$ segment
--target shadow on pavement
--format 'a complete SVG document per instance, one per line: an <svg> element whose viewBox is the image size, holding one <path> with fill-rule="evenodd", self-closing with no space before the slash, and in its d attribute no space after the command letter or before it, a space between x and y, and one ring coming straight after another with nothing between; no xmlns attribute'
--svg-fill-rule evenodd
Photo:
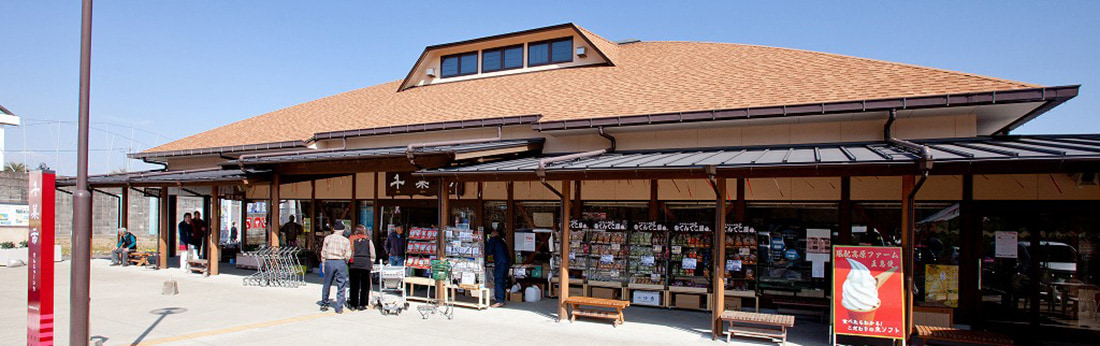
<svg viewBox="0 0 1100 346"><path fill-rule="evenodd" d="M139 345L149 334L151 332L169 315L180 314L186 312L187 308L175 307L167 307L153 310L149 313L159 315L157 319L141 334L133 341L131 345Z"/></svg>

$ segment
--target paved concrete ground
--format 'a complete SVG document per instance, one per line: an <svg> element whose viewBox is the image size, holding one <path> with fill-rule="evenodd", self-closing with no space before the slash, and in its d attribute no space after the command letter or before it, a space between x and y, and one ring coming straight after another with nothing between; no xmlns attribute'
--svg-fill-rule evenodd
<svg viewBox="0 0 1100 346"><path fill-rule="evenodd" d="M273 288L243 287L240 275L226 274L208 278L185 274L177 269L155 270L131 267L109 267L107 260L94 260L92 266L92 308L91 335L108 345L173 343L178 344L242 345L287 344L346 345L391 341L409 345L439 344L460 345L516 344L531 345L608 344L629 345L687 344L718 345L723 343L711 341L707 328L708 313L636 307L626 309L626 324L616 328L598 319L556 323L556 304L552 300L535 303L513 303L503 308L480 311L458 308L453 321L435 315L423 321L414 309L397 316L381 316L377 311L334 313L319 313L315 303L319 298L320 286L314 282L299 288ZM0 268L0 316L6 317L0 324L0 345L26 344L26 268ZM57 344L68 344L68 303L69 261L57 263ZM795 344L808 345L824 344L827 331L823 325L799 320L789 339ZM178 282L180 295L161 296L163 282L172 278ZM769 344L762 341L743 340L742 345Z"/></svg>

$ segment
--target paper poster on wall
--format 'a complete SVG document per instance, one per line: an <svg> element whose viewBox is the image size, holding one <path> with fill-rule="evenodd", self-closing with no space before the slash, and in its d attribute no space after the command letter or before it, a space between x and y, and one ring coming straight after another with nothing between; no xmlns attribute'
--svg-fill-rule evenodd
<svg viewBox="0 0 1100 346"><path fill-rule="evenodd" d="M528 232L516 232L515 235L515 251L535 251L535 234Z"/></svg>
<svg viewBox="0 0 1100 346"><path fill-rule="evenodd" d="M995 258L1018 258L1018 232L1002 231L995 231Z"/></svg>
<svg viewBox="0 0 1100 346"><path fill-rule="evenodd" d="M898 247L835 246L833 266L833 292L840 292L833 297L833 325L836 334L840 334L900 339L904 338L905 322L904 278L901 272L902 260L902 249Z"/></svg>
<svg viewBox="0 0 1100 346"><path fill-rule="evenodd" d="M825 261L812 261L812 273L811 273L813 278L824 278L825 272L824 267Z"/></svg>
<svg viewBox="0 0 1100 346"><path fill-rule="evenodd" d="M522 267L516 267L514 268L513 269L513 277L518 278L523 278L527 277L526 268Z"/></svg>
<svg viewBox="0 0 1100 346"><path fill-rule="evenodd" d="M806 247L807 258L821 258L828 261L830 251L831 251L831 229L807 229L807 249ZM820 255L826 255L824 256L811 256L811 254Z"/></svg>
<svg viewBox="0 0 1100 346"><path fill-rule="evenodd" d="M25 227L29 225L29 205L0 204L0 226Z"/></svg>
<svg viewBox="0 0 1100 346"><path fill-rule="evenodd" d="M953 307L958 307L958 266L952 265L943 265L927 264L925 267L925 301L942 301L946 306Z"/></svg>
<svg viewBox="0 0 1100 346"><path fill-rule="evenodd" d="M614 263L614 256L612 255L601 255L600 258L600 264L606 265L610 265Z"/></svg>
<svg viewBox="0 0 1100 346"><path fill-rule="evenodd" d="M548 228L554 226L554 213L539 213L537 212L532 214L532 219L534 226L539 227L544 227Z"/></svg>

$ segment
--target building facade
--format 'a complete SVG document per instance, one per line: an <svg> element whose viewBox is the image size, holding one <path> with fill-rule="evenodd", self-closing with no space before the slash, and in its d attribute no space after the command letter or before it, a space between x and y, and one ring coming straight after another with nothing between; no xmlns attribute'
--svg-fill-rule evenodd
<svg viewBox="0 0 1100 346"><path fill-rule="evenodd" d="M315 250L327 228L337 222L368 225L378 242L389 229L457 227L502 231L516 253L515 264L528 271L517 280L564 299L571 294L635 300L644 296L649 306L712 311L716 334L722 330L717 316L725 309L779 309L792 298L829 303L831 271L807 239L824 238L831 244L903 247L910 322L925 313L945 312L957 323L1027 338L1047 329L1087 335L1095 329L1099 230L1093 227L1100 194L1095 175L1100 162L1100 135L1012 135L1014 129L1077 95L1078 86L1045 86L904 64L792 49L719 43L610 41L571 23L427 47L403 79L308 102L190 136L131 156L166 166L164 170L92 178L92 185L141 187L162 195L164 211L175 194L198 193L213 201L241 200L245 244L286 245L279 228L293 214L305 227L294 243ZM447 256L442 236L432 255ZM162 232L162 248L172 248L168 232ZM999 252L1008 243L1015 255Z"/></svg>

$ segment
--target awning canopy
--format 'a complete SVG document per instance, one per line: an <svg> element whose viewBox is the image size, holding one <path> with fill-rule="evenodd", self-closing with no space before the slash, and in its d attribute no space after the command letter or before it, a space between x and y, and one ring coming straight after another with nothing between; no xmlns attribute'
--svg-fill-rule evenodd
<svg viewBox="0 0 1100 346"><path fill-rule="evenodd" d="M709 173L730 177L841 176L915 174L919 155L883 141L873 142L741 147L655 151L622 151L548 163L545 167L546 179L651 179L685 177L705 177ZM1096 169L1100 163L1100 135L1065 135L1061 136L1016 136L926 140L914 142L929 147L934 161L933 174L989 173L1020 173ZM523 158L514 160L424 171L417 174L453 178L459 180L534 180L541 158Z"/></svg>
<svg viewBox="0 0 1100 346"><path fill-rule="evenodd" d="M222 167L237 167L249 169L269 169L276 170L283 174L330 174L375 171L412 171L417 169L442 167L457 161L509 155L535 154L541 150L544 138L531 138L529 139L506 140L472 143L413 146L410 151L410 146L361 149L333 150L305 150L286 153L247 155L222 163ZM413 161L409 160L408 154L413 155Z"/></svg>
<svg viewBox="0 0 1100 346"><path fill-rule="evenodd" d="M268 173L266 172L247 172L237 169L206 169L202 170L172 171L147 171L93 176L89 176L89 184L93 187L116 187L128 185L139 186L159 186L181 184L190 185L223 182L241 182L248 178L249 174L255 175ZM76 185L76 178L68 177L57 180L57 186L61 187L72 186Z"/></svg>

